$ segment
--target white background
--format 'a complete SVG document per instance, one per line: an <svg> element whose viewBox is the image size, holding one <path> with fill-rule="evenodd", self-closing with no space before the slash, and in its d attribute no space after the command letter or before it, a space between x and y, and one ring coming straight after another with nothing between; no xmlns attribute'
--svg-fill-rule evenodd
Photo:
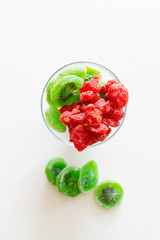
<svg viewBox="0 0 160 240"><path fill-rule="evenodd" d="M79 240L83 239L92 240L103 239L118 240L160 240L160 143L159 139L160 129L160 46L159 24L160 20L160 1L134 0L115 1L103 0L63 0L59 1L25 0L1 0L0 5L0 110L0 210L0 240L45 240L56 239ZM42 90L49 77L58 69L68 63L81 60L97 62L111 69L127 87L130 93L127 115L123 126L113 139L100 146L88 149L80 153L55 139L47 129L42 119L40 109L40 99ZM93 158L99 165L100 181L111 179L117 181L123 186L125 194L122 202L116 209L106 210L100 207L95 201L93 192L86 194L82 194L73 199L62 195L46 179L44 172L45 165L49 159L58 156L64 157L69 164L80 166Z"/></svg>

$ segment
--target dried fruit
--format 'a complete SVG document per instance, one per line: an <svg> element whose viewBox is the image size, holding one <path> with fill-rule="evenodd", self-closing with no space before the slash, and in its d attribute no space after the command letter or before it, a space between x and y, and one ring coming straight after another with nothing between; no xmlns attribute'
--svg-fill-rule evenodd
<svg viewBox="0 0 160 240"><path fill-rule="evenodd" d="M56 182L59 192L65 195L72 197L74 197L80 194L80 191L78 187L78 181L80 174L80 169L75 167L69 166L65 168L58 174L56 181Z"/></svg>
<svg viewBox="0 0 160 240"><path fill-rule="evenodd" d="M93 103L94 103L100 99L100 95L97 93L95 93L93 100L90 101Z"/></svg>
<svg viewBox="0 0 160 240"><path fill-rule="evenodd" d="M79 90L82 86L83 82L83 79L77 76L71 75L61 78L56 84L54 84L50 92L50 95L52 102L59 106L67 105L71 104L79 99L79 94L80 94Z"/></svg>
<svg viewBox="0 0 160 240"><path fill-rule="evenodd" d="M100 91L99 84L99 77L97 76L88 81L84 82L82 88L80 88L80 92L83 93L81 92L93 91L94 93L98 93L99 89Z"/></svg>
<svg viewBox="0 0 160 240"><path fill-rule="evenodd" d="M93 91L87 91L80 94L80 101L82 102L87 101L88 102L94 99L96 95Z"/></svg>
<svg viewBox="0 0 160 240"><path fill-rule="evenodd" d="M107 208L112 208L118 205L120 202L122 198L123 194L123 189L118 183L114 182L105 182L101 184L95 189L95 195L97 203L101 205L102 207Z"/></svg>
<svg viewBox="0 0 160 240"><path fill-rule="evenodd" d="M95 109L90 111L86 111L86 121L88 125L93 126L99 126L102 120L102 114L100 110L96 108Z"/></svg>
<svg viewBox="0 0 160 240"><path fill-rule="evenodd" d="M118 108L114 109L114 114L113 112L114 119L115 121L119 121L123 118L125 113L124 112L122 109Z"/></svg>
<svg viewBox="0 0 160 240"><path fill-rule="evenodd" d="M107 114L107 116L111 116L113 113L113 109L110 102L108 100L103 106L102 112L103 114Z"/></svg>
<svg viewBox="0 0 160 240"><path fill-rule="evenodd" d="M71 121L72 121L76 123L82 124L86 123L86 117L85 113L79 113L77 114L71 115Z"/></svg>
<svg viewBox="0 0 160 240"><path fill-rule="evenodd" d="M71 121L71 116L72 116L71 112L67 111L65 111L59 118L60 121L70 128L72 128L76 126L78 124L74 121Z"/></svg>
<svg viewBox="0 0 160 240"><path fill-rule="evenodd" d="M94 189L96 186L98 182L98 168L96 162L92 160L87 163L81 168L80 175L78 183L79 188L81 192L85 193L90 191Z"/></svg>
<svg viewBox="0 0 160 240"><path fill-rule="evenodd" d="M105 103L105 100L102 98L99 99L99 100L94 103L94 106L100 110L101 112Z"/></svg>
<svg viewBox="0 0 160 240"><path fill-rule="evenodd" d="M61 115L58 110L55 106L48 106L50 107L46 110L45 114L45 118L48 125L53 129L58 132L64 132L66 131L66 127L59 119L59 118Z"/></svg>
<svg viewBox="0 0 160 240"><path fill-rule="evenodd" d="M72 129L72 140L74 144L78 151L82 151L83 150L89 145L91 141L91 137L92 137L90 133L90 132L87 131L86 126L85 126L81 124L78 125Z"/></svg>
<svg viewBox="0 0 160 240"><path fill-rule="evenodd" d="M45 168L45 172L48 180L50 182L54 185L56 185L56 180L57 176L67 165L67 164L63 158L59 157L55 158L54 158L50 160L47 164Z"/></svg>
<svg viewBox="0 0 160 240"><path fill-rule="evenodd" d="M79 102L75 101L75 102L69 105L65 105L60 108L59 111L61 114L66 111L70 111L70 112L74 109L82 106L81 105Z"/></svg>
<svg viewBox="0 0 160 240"><path fill-rule="evenodd" d="M95 105L91 104L87 104L87 105L84 109L84 111L86 114L95 109Z"/></svg>
<svg viewBox="0 0 160 240"><path fill-rule="evenodd" d="M115 119L109 119L104 117L102 120L102 124L103 123L108 126L113 127L118 127L120 124L120 122L118 121L113 120Z"/></svg>
<svg viewBox="0 0 160 240"><path fill-rule="evenodd" d="M100 125L96 127L88 126L87 125L87 130L92 132L95 133L99 133L97 134L103 133L107 133L111 130L108 128L109 127L104 124L102 122Z"/></svg>
<svg viewBox="0 0 160 240"><path fill-rule="evenodd" d="M108 80L107 84L103 85L100 90L100 92L102 95L106 95L107 91L108 93L108 88L113 84L119 84L118 80L116 79L111 79L113 80Z"/></svg>
<svg viewBox="0 0 160 240"><path fill-rule="evenodd" d="M114 84L110 86L108 90L109 95L109 99L111 103L112 101L115 105L116 103L116 106L122 108L127 104L129 96L128 91L122 84Z"/></svg>
<svg viewBox="0 0 160 240"><path fill-rule="evenodd" d="M96 76L98 76L100 80L102 78L101 73L100 71L94 69L87 66L86 65L87 73L85 79L85 81L89 81L91 79Z"/></svg>

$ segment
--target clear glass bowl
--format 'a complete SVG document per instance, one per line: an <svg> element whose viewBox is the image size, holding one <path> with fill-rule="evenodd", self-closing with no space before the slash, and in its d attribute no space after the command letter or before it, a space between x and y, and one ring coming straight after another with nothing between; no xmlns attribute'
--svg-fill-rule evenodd
<svg viewBox="0 0 160 240"><path fill-rule="evenodd" d="M80 65L85 66L87 66L100 71L102 75L102 80L106 82L111 79L116 79L120 82L117 76L111 71L107 68L99 64L91 62L83 61L79 61L81 62L76 62L68 64L56 71L49 79L46 83L43 90L41 98L41 110L42 116L46 126L48 129L53 135L55 137L62 142L63 142L68 145L73 146L74 146L73 143L69 142L69 134L67 128L65 133L61 133L57 132L51 128L50 127L47 123L45 119L45 111L47 110L48 106L48 104L46 100L46 89L49 82L53 80L56 76L66 69L71 67ZM124 109L125 113L124 117L120 122L120 126L115 128L112 128L112 130L108 137L102 142L99 142L89 146L87 147L93 147L102 144L106 142L114 136L118 131L121 127L124 121L126 115L127 107L126 105Z"/></svg>

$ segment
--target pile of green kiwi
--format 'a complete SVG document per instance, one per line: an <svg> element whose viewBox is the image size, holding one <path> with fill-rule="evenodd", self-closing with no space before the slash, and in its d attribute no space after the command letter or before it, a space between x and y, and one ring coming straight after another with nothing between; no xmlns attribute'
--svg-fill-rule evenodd
<svg viewBox="0 0 160 240"><path fill-rule="evenodd" d="M101 80L102 78L100 71L94 69L86 66L75 66L65 70L61 73L54 79L50 82L48 83L46 91L46 100L49 106L45 113L45 116L47 124L53 129L58 132L62 132L62 133L66 131L66 127L64 123L61 123L59 119L60 115L58 108L62 107L63 105L67 105L71 104L76 101L79 101L79 97L80 93L79 89L82 87L84 81L88 81L89 80L95 76L98 75L100 80L100 86L102 86L106 83Z"/></svg>
<svg viewBox="0 0 160 240"><path fill-rule="evenodd" d="M97 186L98 180L98 168L96 162L92 160L86 163L81 169L73 166L68 166L66 162L63 158L58 157L50 160L46 166L45 171L48 181L52 183L53 185L57 185L58 191L63 194L71 197L75 197L81 193L86 193L94 189L97 203L101 205L102 207L106 208L110 208L114 207L118 205L123 195L123 189L118 183L109 181L102 183Z"/></svg>

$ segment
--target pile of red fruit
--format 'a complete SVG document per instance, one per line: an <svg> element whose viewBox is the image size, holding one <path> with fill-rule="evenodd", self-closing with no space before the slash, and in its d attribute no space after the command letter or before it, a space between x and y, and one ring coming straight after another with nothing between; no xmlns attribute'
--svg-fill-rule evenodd
<svg viewBox="0 0 160 240"><path fill-rule="evenodd" d="M128 90L121 84L116 80L109 80L105 85L100 88L99 85L99 77L97 76L88 81L84 82L82 88L80 88L80 102L75 102L70 105L65 105L58 111L62 114L59 119L63 123L68 127L70 136L70 141L73 142L78 151L82 151L88 146L100 141L104 141L111 131L111 127L118 127L120 124L120 120L124 117L124 113L123 108L127 104L129 95L128 94ZM103 95L103 97L100 97L100 94Z"/></svg>

